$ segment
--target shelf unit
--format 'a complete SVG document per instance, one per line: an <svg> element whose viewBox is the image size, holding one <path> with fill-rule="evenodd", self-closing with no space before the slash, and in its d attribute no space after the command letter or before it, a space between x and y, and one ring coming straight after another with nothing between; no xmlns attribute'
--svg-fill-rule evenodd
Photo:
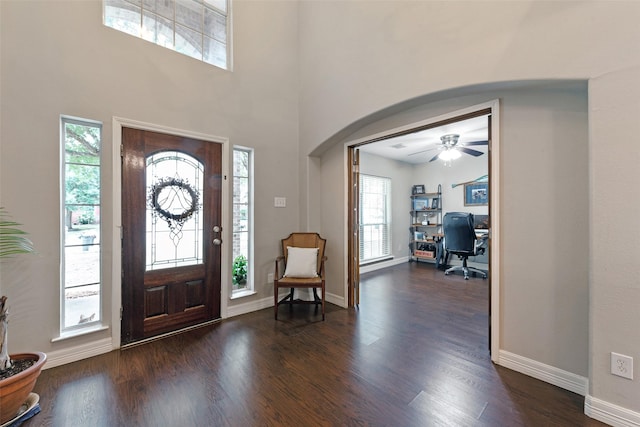
<svg viewBox="0 0 640 427"><path fill-rule="evenodd" d="M436 247L443 237L442 220L442 188L440 183L437 188L437 192L415 194L411 195L410 226L410 261L436 262Z"/></svg>

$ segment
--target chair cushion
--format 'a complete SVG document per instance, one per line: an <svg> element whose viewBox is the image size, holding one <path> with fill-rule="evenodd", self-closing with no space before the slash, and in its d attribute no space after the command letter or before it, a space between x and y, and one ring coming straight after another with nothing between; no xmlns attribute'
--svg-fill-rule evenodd
<svg viewBox="0 0 640 427"><path fill-rule="evenodd" d="M317 270L317 264L318 248L303 248L287 246L287 259L284 277L292 277L307 278L318 277Z"/></svg>

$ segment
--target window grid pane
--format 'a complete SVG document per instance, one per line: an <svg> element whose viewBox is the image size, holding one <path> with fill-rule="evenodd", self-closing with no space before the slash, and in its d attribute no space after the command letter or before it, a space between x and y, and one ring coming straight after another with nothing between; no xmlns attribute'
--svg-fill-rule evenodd
<svg viewBox="0 0 640 427"><path fill-rule="evenodd" d="M390 232L391 224L390 211L391 193L390 195L391 182L390 178L360 174L360 225L359 229L360 239L360 263L391 256L391 237Z"/></svg>
<svg viewBox="0 0 640 427"><path fill-rule="evenodd" d="M63 247L61 272L63 288L61 294L61 332L94 325L101 322L101 269L100 208L101 192L100 181L101 125L63 117L62 145L64 164L62 173L63 189L62 234Z"/></svg>
<svg viewBox="0 0 640 427"><path fill-rule="evenodd" d="M238 149L234 149L233 156L233 169L234 173L233 182L233 241L232 258L233 262L232 271L232 288L233 292L248 290L252 289L251 281L250 260L251 249L250 242L251 236L250 223L251 225L250 216L251 211L250 207L251 193L250 183L251 159L251 152L246 150Z"/></svg>
<svg viewBox="0 0 640 427"><path fill-rule="evenodd" d="M103 0L104 16L103 21L104 25L176 51L224 69L228 69L228 33L229 25L228 0Z"/></svg>

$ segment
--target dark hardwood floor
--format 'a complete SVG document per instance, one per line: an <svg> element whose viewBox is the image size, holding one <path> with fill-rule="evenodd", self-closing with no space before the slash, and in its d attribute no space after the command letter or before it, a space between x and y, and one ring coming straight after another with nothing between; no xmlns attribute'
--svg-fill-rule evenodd
<svg viewBox="0 0 640 427"><path fill-rule="evenodd" d="M363 275L360 309L347 310L328 304L325 323L311 306L281 307L280 320L274 321L271 308L142 345L43 371L34 391L40 395L41 412L23 426L415 426L591 426L604 425L583 415L583 397L493 364L488 353L488 281L476 277L465 282L460 275L446 276L428 264L409 263Z"/></svg>

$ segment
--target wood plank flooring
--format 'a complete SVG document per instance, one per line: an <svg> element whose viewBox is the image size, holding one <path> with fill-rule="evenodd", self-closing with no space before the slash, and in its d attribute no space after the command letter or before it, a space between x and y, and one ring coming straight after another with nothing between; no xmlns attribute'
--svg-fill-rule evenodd
<svg viewBox="0 0 640 427"><path fill-rule="evenodd" d="M360 308L347 310L328 304L325 323L312 306L281 307L278 322L270 308L168 338L43 371L34 390L40 395L41 412L23 426L433 426L596 426L605 425L583 415L583 397L490 363L488 348L488 281L476 277L465 282L460 275L446 276L429 264L407 263L362 276Z"/></svg>

